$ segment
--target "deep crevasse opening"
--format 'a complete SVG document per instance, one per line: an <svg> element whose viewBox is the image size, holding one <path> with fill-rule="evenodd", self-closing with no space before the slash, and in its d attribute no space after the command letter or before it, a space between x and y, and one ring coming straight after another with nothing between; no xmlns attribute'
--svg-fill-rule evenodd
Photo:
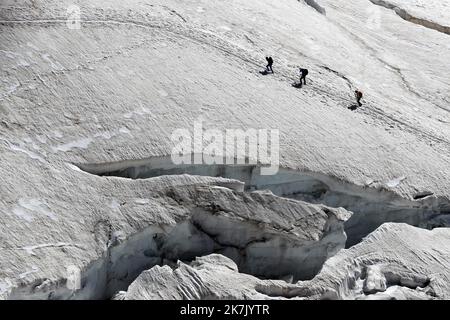
<svg viewBox="0 0 450 320"><path fill-rule="evenodd" d="M354 213L352 217L345 223L345 231L348 237L347 247L357 244L366 236L385 222L393 222L406 223L419 227L432 228L443 226L438 221L447 221L446 217L450 216L450 200L434 197L431 192L423 195L411 195L411 199L404 199L383 185L373 186L361 186L343 181L335 177L321 173L280 168L277 174L268 176L261 175L261 166L253 164L217 164L213 165L199 164L174 165L169 156L138 160L95 164L78 164L79 168L89 173L101 176L112 176L133 179L144 179L167 175L177 175L184 174L228 178L244 182L246 191L263 190L269 190L276 195L337 208L342 207ZM243 160L235 163L247 163Z"/></svg>

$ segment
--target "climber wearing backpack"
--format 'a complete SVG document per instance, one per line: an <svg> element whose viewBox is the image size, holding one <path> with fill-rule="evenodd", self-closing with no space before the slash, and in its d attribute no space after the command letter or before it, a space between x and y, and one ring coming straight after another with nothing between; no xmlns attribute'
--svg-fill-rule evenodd
<svg viewBox="0 0 450 320"><path fill-rule="evenodd" d="M266 67L266 71L269 72L269 70L272 74L273 72L274 74L273 69L272 67L274 62L272 58L273 57L266 57L266 59L267 63L268 63Z"/></svg>
<svg viewBox="0 0 450 320"><path fill-rule="evenodd" d="M355 97L360 108L362 105L361 100L363 97L363 93L359 90L355 90Z"/></svg>
<svg viewBox="0 0 450 320"><path fill-rule="evenodd" d="M302 85L302 79L304 83L306 86L306 76L307 76L309 72L308 69L299 68L300 76L300 85Z"/></svg>

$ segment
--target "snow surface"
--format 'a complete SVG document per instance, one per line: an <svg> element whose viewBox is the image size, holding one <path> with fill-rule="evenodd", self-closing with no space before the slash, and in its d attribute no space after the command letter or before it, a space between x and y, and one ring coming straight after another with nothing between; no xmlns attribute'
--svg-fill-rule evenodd
<svg viewBox="0 0 450 320"><path fill-rule="evenodd" d="M96 176L76 169L76 165L138 160L169 155L174 144L170 137L175 129L192 127L195 120L202 116L205 128L224 129L272 128L280 130L280 163L285 168L316 173L359 189L387 188L394 198L399 197L411 203L415 195L425 192L430 195L425 202L437 222L448 221L450 190L450 48L449 35L405 20L392 11L365 0L317 0L326 12L322 14L301 0L237 0L229 1L209 0L117 0L75 1L81 10L81 30L67 28L67 8L74 3L70 0L24 0L19 7L14 0L3 0L0 5L0 203L0 297L73 297L58 286L67 276L67 267L73 265L90 272L85 276L89 284L78 298L92 296L103 291L107 279L101 264L111 242L114 232L121 232L127 240L143 230L176 224L185 207L170 197L162 196L167 188L182 188L192 185L217 185L239 191L242 186L236 181L204 177L157 177L141 180ZM423 1L389 0L420 17L444 25L448 20L448 3L436 0ZM300 90L292 88L299 65L310 70L308 85ZM353 93L357 87L364 92L364 106L352 113L348 108L355 103ZM264 68L266 55L273 55L275 74L263 77L257 72ZM39 285L30 294L29 287L47 278ZM442 229L442 234L448 238L448 229Z"/></svg>

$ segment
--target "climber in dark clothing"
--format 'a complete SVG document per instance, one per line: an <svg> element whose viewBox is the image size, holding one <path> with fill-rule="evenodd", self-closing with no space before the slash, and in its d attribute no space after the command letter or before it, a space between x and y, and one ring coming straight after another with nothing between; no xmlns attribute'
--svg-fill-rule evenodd
<svg viewBox="0 0 450 320"><path fill-rule="evenodd" d="M302 79L304 83L306 86L306 76L308 75L309 71L307 69L299 68L300 74L300 85L302 85Z"/></svg>
<svg viewBox="0 0 450 320"><path fill-rule="evenodd" d="M272 65L273 67L273 62L274 62L272 58L273 57L266 57L267 63L268 63L266 67L266 71L268 72L271 71L269 72L274 73L273 70Z"/></svg>
<svg viewBox="0 0 450 320"><path fill-rule="evenodd" d="M362 105L361 100L363 96L363 93L359 90L355 90L355 97L359 106L361 107Z"/></svg>

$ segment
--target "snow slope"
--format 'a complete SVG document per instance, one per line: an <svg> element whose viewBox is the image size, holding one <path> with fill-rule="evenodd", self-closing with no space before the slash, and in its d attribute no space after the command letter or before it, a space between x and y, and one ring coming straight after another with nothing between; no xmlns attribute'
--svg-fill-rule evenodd
<svg viewBox="0 0 450 320"><path fill-rule="evenodd" d="M322 14L302 1L197 0L67 1L4 1L0 3L0 173L3 182L0 186L0 294L5 293L21 281L26 284L56 281L65 277L66 265L87 266L106 253L104 240L92 241L106 236L103 229L126 230L128 236L156 223L155 212L170 211L148 195L148 188L159 188L161 184L192 184L191 177L177 181L154 178L143 181L115 178L102 178L82 171L72 164L92 164L144 159L169 155L173 146L170 136L176 128L192 128L193 122L202 117L205 129L252 128L280 129L280 165L289 169L316 173L361 189L385 188L392 197L411 201L419 193L432 194L424 201L434 217L450 213L450 117L449 74L450 48L449 35L406 21L392 11L365 0L318 0L326 13ZM310 69L309 84L302 91L292 88L297 65ZM443 18L432 15L437 8L444 13L446 4L433 0L416 9L441 24ZM81 8L81 29L75 30L67 27L68 7L73 4ZM355 112L348 111L356 87L365 93L365 106ZM275 75L263 77L258 73L264 66L264 56L271 54L275 60ZM208 178L192 178L197 183L216 183Z"/></svg>

